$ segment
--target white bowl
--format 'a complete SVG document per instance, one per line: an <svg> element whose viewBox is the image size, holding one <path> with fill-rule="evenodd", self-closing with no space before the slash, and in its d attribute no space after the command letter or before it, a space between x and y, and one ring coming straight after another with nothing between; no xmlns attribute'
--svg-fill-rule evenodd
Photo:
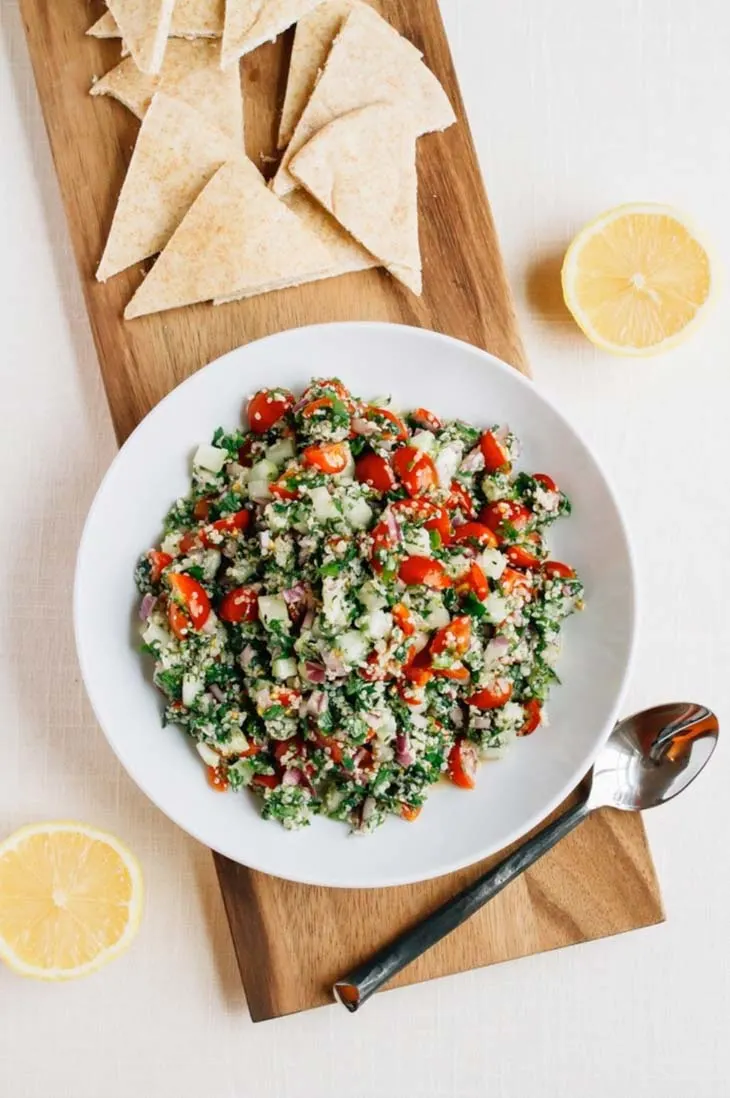
<svg viewBox="0 0 730 1098"><path fill-rule="evenodd" d="M378 887L427 879L464 866L496 852L525 833L557 806L588 769L613 725L627 678L635 634L635 587L630 548L616 501L595 458L573 429L534 384L493 357L466 344L427 331L386 324L349 323L309 327L285 332L237 349L198 372L157 405L126 442L107 473L89 513L79 551L75 583L74 618L80 665L94 711L114 751L135 782L166 815L206 845L245 865L283 878L325 886ZM248 792L221 795L208 787L199 757L181 729L160 726L161 701L140 653L133 572L139 553L159 540L161 521L173 499L189 490L189 459L199 441L208 441L216 426L236 427L248 396L258 388L278 384L300 391L312 376L338 376L364 398L392 392L396 408L425 406L446 417L460 417L481 426L507 422L524 444L520 467L550 473L573 500L573 515L551 528L551 556L574 564L585 583L587 609L566 622L564 651L557 669L564 685L555 688L548 707L550 726L516 742L503 760L480 767L477 790L467 793L445 782L434 787L418 822L408 824L394 817L370 837L352 836L345 825L318 817L309 828L293 833L260 818L256 800Z"/></svg>

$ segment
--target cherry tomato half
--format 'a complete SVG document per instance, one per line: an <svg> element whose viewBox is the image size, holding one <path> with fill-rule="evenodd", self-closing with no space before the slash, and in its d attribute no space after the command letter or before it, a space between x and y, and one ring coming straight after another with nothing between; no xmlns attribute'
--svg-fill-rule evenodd
<svg viewBox="0 0 730 1098"><path fill-rule="evenodd" d="M393 459L393 466L396 473L408 493L412 497L418 497L426 494L438 486L438 477L435 465L429 455L415 447L403 447L395 452Z"/></svg>
<svg viewBox="0 0 730 1098"><path fill-rule="evenodd" d="M448 759L448 771L449 777L454 784L464 789L474 789L476 785L476 775L478 764L478 756L476 746L462 737L459 737L450 751Z"/></svg>
<svg viewBox="0 0 730 1098"><path fill-rule="evenodd" d="M356 463L355 470L355 477L358 482L371 486L380 493L386 493L394 488L396 483L395 475L391 466L387 459L374 453L369 453L360 457Z"/></svg>
<svg viewBox="0 0 730 1098"><path fill-rule="evenodd" d="M398 574L402 582L408 585L420 585L439 590L451 586L451 580L440 562L427 557L419 556L409 556L401 563Z"/></svg>
<svg viewBox="0 0 730 1098"><path fill-rule="evenodd" d="M201 532L200 536L203 545L210 548L219 543L210 536L212 532L223 537L234 534L239 531L243 534L250 524L250 513L246 510L242 510L233 514L227 515L213 523Z"/></svg>
<svg viewBox="0 0 730 1098"><path fill-rule="evenodd" d="M208 766L207 771L208 781L212 788L218 792L226 792L229 788L229 781L227 775L226 768L219 766Z"/></svg>
<svg viewBox="0 0 730 1098"><path fill-rule="evenodd" d="M221 602L219 610L219 616L223 621L233 624L239 624L243 622L252 622L258 620L258 596L256 591L250 587L243 586L230 591L226 594Z"/></svg>
<svg viewBox="0 0 730 1098"><path fill-rule="evenodd" d="M525 506L509 500L501 500L489 504L480 512L479 521L490 528L499 538L505 534L505 523L520 532L526 529L532 517L532 513Z"/></svg>
<svg viewBox="0 0 730 1098"><path fill-rule="evenodd" d="M173 601L171 599L168 603L167 610L168 621L173 632L178 640L185 640L190 633L191 625L190 619L183 608Z"/></svg>
<svg viewBox="0 0 730 1098"><path fill-rule="evenodd" d="M476 508L472 499L466 488L457 481L453 480L450 489L450 494L446 502L446 506L449 511L460 511L466 519L473 519L476 515Z"/></svg>
<svg viewBox="0 0 730 1098"><path fill-rule="evenodd" d="M546 490L552 492L558 492L558 488L556 482L548 474L540 473L533 474L533 479L539 483Z"/></svg>
<svg viewBox="0 0 730 1098"><path fill-rule="evenodd" d="M469 569L457 580L457 591L462 594L472 592L479 601L483 601L488 597L490 588L488 581L482 569L476 562L471 562Z"/></svg>
<svg viewBox="0 0 730 1098"><path fill-rule="evenodd" d="M407 607L404 604L400 603L392 607L391 613L396 624L401 630L405 636L410 636L414 634L415 628L411 615Z"/></svg>
<svg viewBox="0 0 730 1098"><path fill-rule="evenodd" d="M250 430L257 434L264 434L274 426L287 413L294 403L294 396L286 390L281 389L263 390L256 393L251 399L248 409L248 415Z"/></svg>
<svg viewBox="0 0 730 1098"><path fill-rule="evenodd" d="M423 521L424 527L428 530L434 530L439 534L442 546L448 544L452 534L450 519L447 510L419 497L418 499L399 500L392 504L393 512L404 517L407 521L416 522Z"/></svg>
<svg viewBox="0 0 730 1098"><path fill-rule="evenodd" d="M407 822L413 822L418 818L422 810L422 806L413 806L405 804L401 804L399 811L400 817Z"/></svg>
<svg viewBox="0 0 730 1098"><path fill-rule="evenodd" d="M480 446L485 462L485 468L488 473L492 473L503 470L508 471L510 466L509 452L492 431L485 431L481 437Z"/></svg>
<svg viewBox="0 0 730 1098"><path fill-rule="evenodd" d="M172 601L183 607L188 614L195 629L199 630L204 626L210 615L210 601L207 594L201 584L191 576L184 573L169 573L166 578L172 594Z"/></svg>
<svg viewBox="0 0 730 1098"><path fill-rule="evenodd" d="M257 774L252 777L252 784L265 788L274 789L278 787L280 783L280 779L275 775Z"/></svg>
<svg viewBox="0 0 730 1098"><path fill-rule="evenodd" d="M303 452L302 457L304 464L330 474L336 474L342 472L347 467L349 456L349 449L345 443L337 443L314 445L307 447Z"/></svg>
<svg viewBox="0 0 730 1098"><path fill-rule="evenodd" d="M481 523L469 522L455 528L452 537L452 543L470 545L480 548L496 548L498 544L497 536L488 526Z"/></svg>
<svg viewBox="0 0 730 1098"><path fill-rule="evenodd" d="M300 497L297 490L289 486L286 480L274 482L269 484L269 491L273 497L283 500L294 500Z"/></svg>
<svg viewBox="0 0 730 1098"><path fill-rule="evenodd" d="M530 577L523 572L507 566L504 570L498 582L505 593L511 595L524 599L529 599L532 594L532 582Z"/></svg>
<svg viewBox="0 0 730 1098"><path fill-rule="evenodd" d="M162 576L163 571L171 564L173 559L170 554L156 550L150 550L148 554L148 558L150 565L150 579L152 583L158 583Z"/></svg>
<svg viewBox="0 0 730 1098"><path fill-rule="evenodd" d="M513 692L513 685L509 680L503 679L498 681L491 687L480 689L467 699L467 704L482 710L487 710L503 707L510 699Z"/></svg>
<svg viewBox="0 0 730 1098"><path fill-rule="evenodd" d="M525 721L519 733L522 736L532 734L539 726L542 719L542 707L540 702L536 699L531 699L524 704Z"/></svg>
<svg viewBox="0 0 730 1098"><path fill-rule="evenodd" d="M549 560L543 566L543 570L545 575L550 578L561 578L570 579L575 578L576 574L573 568L561 562Z"/></svg>
<svg viewBox="0 0 730 1098"><path fill-rule="evenodd" d="M506 549L505 554L509 562L514 568L523 569L534 569L539 567L540 563L540 558L529 550L525 545L513 545Z"/></svg>
<svg viewBox="0 0 730 1098"><path fill-rule="evenodd" d="M460 616L452 619L449 624L437 630L431 643L430 649L433 656L448 652L460 657L468 650L471 639L471 619L466 616Z"/></svg>
<svg viewBox="0 0 730 1098"><path fill-rule="evenodd" d="M383 437L390 440L399 441L405 441L408 437L408 431L402 420L389 409L372 406L366 406L361 413L361 417L370 423L385 419L386 423L378 423Z"/></svg>

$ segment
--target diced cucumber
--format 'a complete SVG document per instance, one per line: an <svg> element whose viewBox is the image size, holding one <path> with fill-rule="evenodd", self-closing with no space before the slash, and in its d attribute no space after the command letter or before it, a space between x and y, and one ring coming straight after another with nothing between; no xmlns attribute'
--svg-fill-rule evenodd
<svg viewBox="0 0 730 1098"><path fill-rule="evenodd" d="M312 501L314 512L317 518L322 521L339 518L340 514L326 486L322 485L309 490L310 497Z"/></svg>
<svg viewBox="0 0 730 1098"><path fill-rule="evenodd" d="M410 445L428 454L432 453L436 444L436 440L435 436L431 431L425 430L420 430L415 432L410 440Z"/></svg>
<svg viewBox="0 0 730 1098"><path fill-rule="evenodd" d="M204 688L204 683L198 678L186 675L183 679L182 686L182 702L184 706L188 707L192 706L197 698Z"/></svg>
<svg viewBox="0 0 730 1098"><path fill-rule="evenodd" d="M272 499L268 481L251 479L247 486L249 497L253 502L265 502Z"/></svg>
<svg viewBox="0 0 730 1098"><path fill-rule="evenodd" d="M260 481L268 482L274 479L277 475L278 470L276 464L265 458L253 465L251 472L251 482Z"/></svg>
<svg viewBox="0 0 730 1098"><path fill-rule="evenodd" d="M242 731L235 731L231 736L227 742L218 745L218 750L225 756L241 755L249 749L250 743Z"/></svg>
<svg viewBox="0 0 730 1098"><path fill-rule="evenodd" d="M348 445L347 450L347 462L343 470L336 474L333 474L334 478L339 482L348 482L353 480L355 468L355 462L349 447Z"/></svg>
<svg viewBox="0 0 730 1098"><path fill-rule="evenodd" d="M179 551L179 544L183 534L182 530L168 533L161 543L161 548L162 552L167 553L172 556L177 556Z"/></svg>
<svg viewBox="0 0 730 1098"><path fill-rule="evenodd" d="M205 764L210 767L216 767L221 763L220 755L207 744L202 742L197 742L196 748L200 756Z"/></svg>
<svg viewBox="0 0 730 1098"><path fill-rule="evenodd" d="M288 438L284 438L279 440L266 449L266 460L272 463L276 466L282 466L289 460L295 456L295 449L294 442Z"/></svg>
<svg viewBox="0 0 730 1098"><path fill-rule="evenodd" d="M443 488L449 488L462 459L463 447L461 443L457 442L450 442L441 450L435 458L435 464L440 486Z"/></svg>
<svg viewBox="0 0 730 1098"><path fill-rule="evenodd" d="M498 549L486 548L480 555L478 559L479 564L486 576L493 579L497 579L502 575L507 563L507 559Z"/></svg>
<svg viewBox="0 0 730 1098"><path fill-rule="evenodd" d="M487 620L494 624L501 624L508 617L508 607L506 599L499 595L493 592L487 598L483 604L485 608Z"/></svg>
<svg viewBox="0 0 730 1098"><path fill-rule="evenodd" d="M372 714L373 719L371 726L379 740L386 742L396 734L397 730L397 722L395 717L391 710L387 707Z"/></svg>
<svg viewBox="0 0 730 1098"><path fill-rule="evenodd" d="M158 644L164 648L171 643L172 637L170 633L161 626L152 621L147 626L142 634L142 638L145 644L149 645Z"/></svg>
<svg viewBox="0 0 730 1098"><path fill-rule="evenodd" d="M373 512L367 501L361 498L352 499L346 497L343 502L343 508L345 516L350 526L354 529L365 529L369 526L373 516Z"/></svg>
<svg viewBox="0 0 730 1098"><path fill-rule="evenodd" d="M227 450L216 447L209 444L202 443L199 446L193 458L193 466L197 468L202 468L214 474L220 473L229 458Z"/></svg>
<svg viewBox="0 0 730 1098"><path fill-rule="evenodd" d="M402 546L403 551L409 555L422 556L430 556L432 551L429 531L423 527L410 527L405 530Z"/></svg>
<svg viewBox="0 0 730 1098"><path fill-rule="evenodd" d="M264 626L267 627L274 621L279 621L284 622L288 625L290 620L286 603L284 599L277 596L258 596L258 602L259 616Z"/></svg>
<svg viewBox="0 0 730 1098"><path fill-rule="evenodd" d="M345 633L338 639L337 646L341 651L344 662L348 664L355 664L361 662L365 658L370 646L366 637L362 633L352 630Z"/></svg>
<svg viewBox="0 0 730 1098"><path fill-rule="evenodd" d="M222 555L220 551L216 549L209 549L203 555L202 568L205 581L211 581L215 578L221 563Z"/></svg>
<svg viewBox="0 0 730 1098"><path fill-rule="evenodd" d="M424 620L427 627L430 630L441 628L449 624L451 617L449 612L440 600L435 600L429 603L427 615Z"/></svg>
<svg viewBox="0 0 730 1098"><path fill-rule="evenodd" d="M372 581L368 580L356 592L358 600L370 611L381 609L388 605L387 598L380 592Z"/></svg>
<svg viewBox="0 0 730 1098"><path fill-rule="evenodd" d="M381 610L374 610L363 617L362 624L364 632L373 640L378 640L386 638L392 630L393 624L393 619L391 614Z"/></svg>
<svg viewBox="0 0 730 1098"><path fill-rule="evenodd" d="M341 579L337 577L324 577L322 588L323 610L326 621L333 627L342 627L348 624L348 613L346 603L346 592L345 587Z"/></svg>
<svg viewBox="0 0 730 1098"><path fill-rule="evenodd" d="M264 521L269 530L273 532L280 532L289 528L290 524L290 517L288 513L288 509L282 512L277 511L276 506L269 504L266 508L264 514Z"/></svg>
<svg viewBox="0 0 730 1098"><path fill-rule="evenodd" d="M283 680L293 677L297 674L297 663L295 659L291 658L279 658L272 661L272 673L276 679Z"/></svg>

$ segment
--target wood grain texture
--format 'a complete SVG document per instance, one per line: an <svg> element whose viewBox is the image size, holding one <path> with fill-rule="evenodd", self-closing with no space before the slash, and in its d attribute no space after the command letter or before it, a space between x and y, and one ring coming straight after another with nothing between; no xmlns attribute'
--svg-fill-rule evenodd
<svg viewBox="0 0 730 1098"><path fill-rule="evenodd" d="M141 265L101 285L93 280L139 124L118 102L89 98L90 77L107 72L119 59L119 43L86 38L83 33L104 8L71 0L19 0L33 65L114 425L120 443L152 407L181 380L231 348L274 332L304 324L341 320L386 320L436 329L487 349L528 373L496 237L436 0L382 0L379 6L390 21L417 45L450 94L461 124L419 141L421 229L425 293L417 300L383 272L366 272L218 308L205 305L123 324L121 312L142 278ZM252 1017L261 1020L329 1002L329 988L336 977L474 878L488 863L421 885L388 890L348 891L311 888L271 878L217 856L216 863ZM640 817L603 811L589 821L478 916L400 975L395 984L405 984L649 925L663 919L659 891ZM286 36L246 58L243 69L248 154L266 170L274 167L278 106L283 98L290 38Z"/></svg>

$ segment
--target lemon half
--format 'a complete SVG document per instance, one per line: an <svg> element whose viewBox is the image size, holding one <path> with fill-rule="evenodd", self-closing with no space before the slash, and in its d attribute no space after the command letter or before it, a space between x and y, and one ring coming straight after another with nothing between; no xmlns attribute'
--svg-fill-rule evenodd
<svg viewBox="0 0 730 1098"><path fill-rule="evenodd" d="M0 843L0 957L22 975L51 980L71 979L95 971L125 950L137 933L142 909L143 886L140 866L129 850L116 837L77 822L55 822L25 826Z"/></svg>
<svg viewBox="0 0 730 1098"><path fill-rule="evenodd" d="M579 232L567 251L562 270L563 292L566 304L580 328L593 343L610 352L622 355L646 356L666 350L683 340L699 320L711 297L713 282L709 255L685 217L669 207L650 204L623 205L607 212Z"/></svg>

